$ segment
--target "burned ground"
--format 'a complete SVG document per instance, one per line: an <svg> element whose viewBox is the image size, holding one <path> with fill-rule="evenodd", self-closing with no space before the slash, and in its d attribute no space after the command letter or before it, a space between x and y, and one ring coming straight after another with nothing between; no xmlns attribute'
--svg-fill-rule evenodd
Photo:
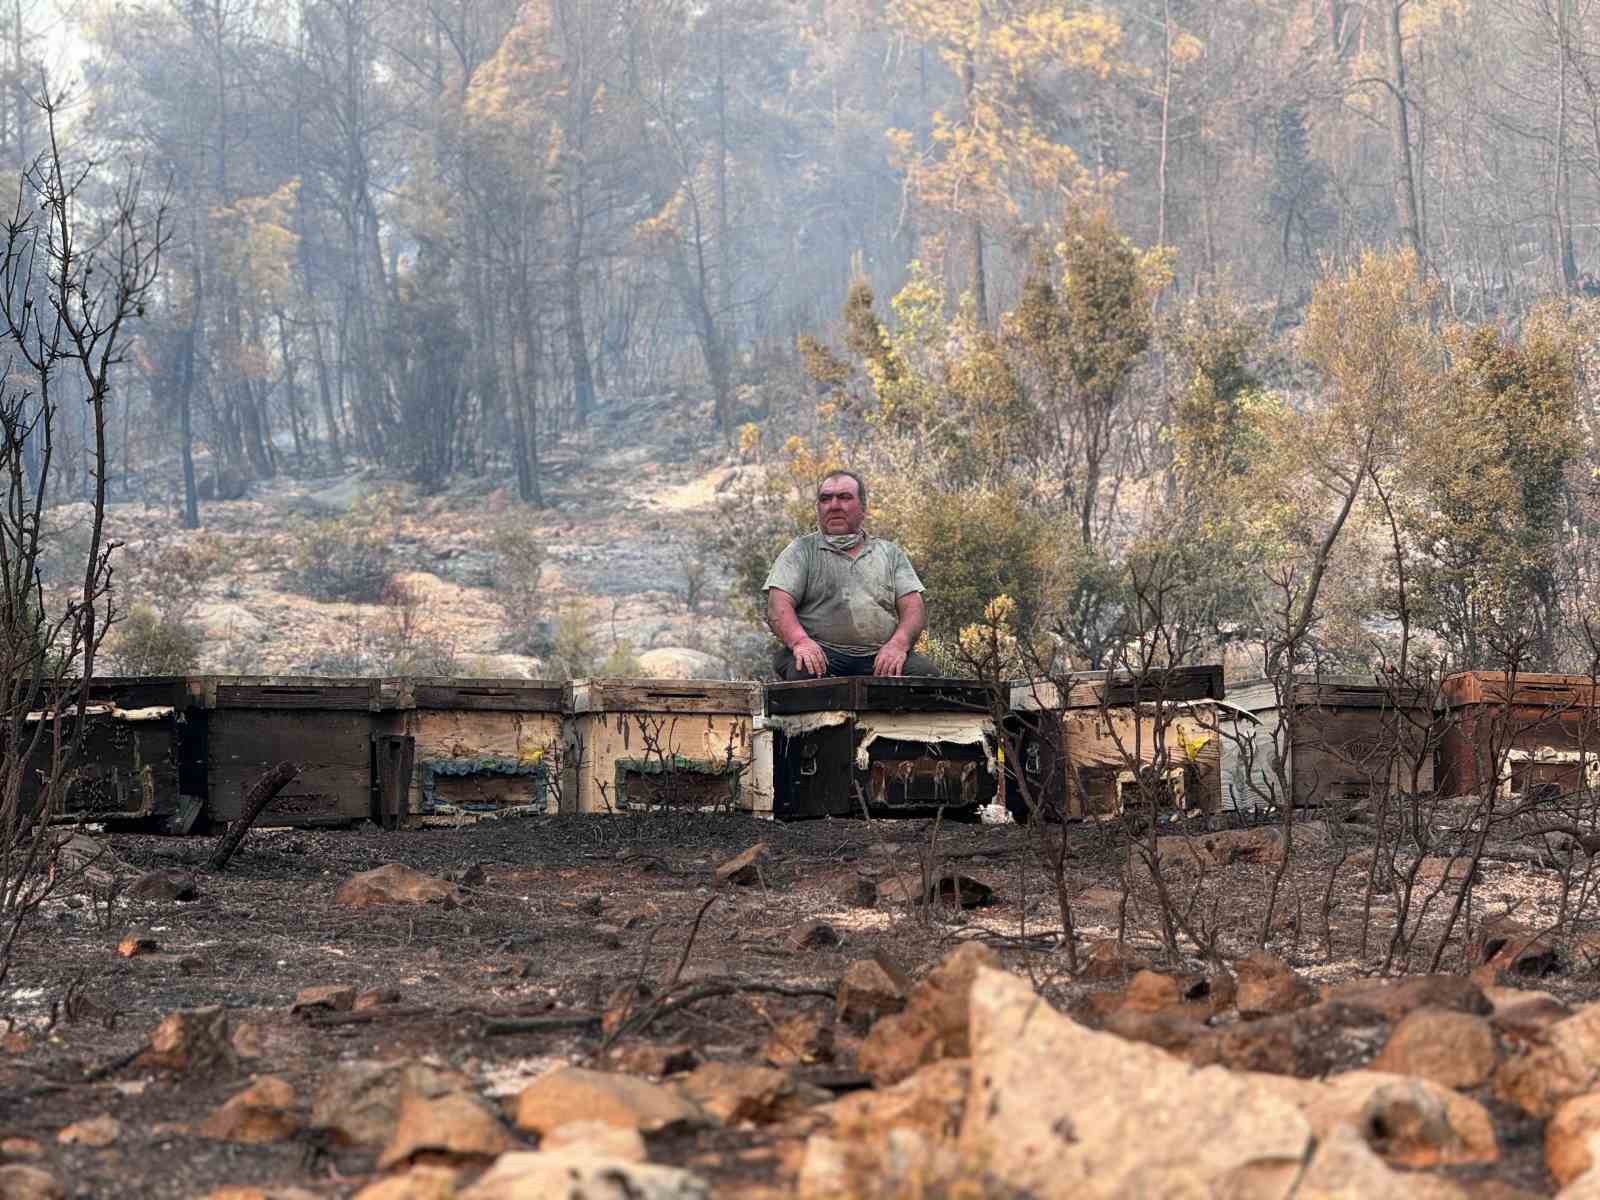
<svg viewBox="0 0 1600 1200"><path fill-rule="evenodd" d="M879 955L917 977L963 941L984 941L1056 1005L1098 1025L1124 980L1068 973L1054 893L1029 828L906 821L822 821L784 825L732 816L645 813L588 817L536 817L417 831L278 831L253 833L223 875L201 869L211 840L116 836L104 839L130 872L193 871L199 894L193 902L115 900L92 888L53 900L18 954L0 1004L12 1027L0 1057L0 1138L7 1138L0 1160L31 1161L79 1196L202 1196L225 1184L296 1185L326 1196L350 1196L375 1176L374 1150L337 1145L302 1118L322 1080L338 1062L428 1056L473 1078L479 1093L505 1102L549 1068L572 1062L647 1071L662 1047L685 1047L691 1060L758 1062L777 1025L804 1012L832 1022L836 986L849 963ZM1366 881L1360 837L1308 823L1284 882L1270 945L1317 985L1374 972L1382 961L1392 922L1393 890L1377 893L1365 960L1355 954ZM1187 921L1230 959L1251 950L1275 871L1273 829L1236 830L1221 849L1198 838L1162 839L1163 860ZM1121 884L1124 842L1117 826L1072 826L1067 880L1084 944L1122 934L1150 962L1162 961L1159 913L1148 872L1136 872L1126 905ZM729 1127L652 1142L651 1161L689 1166L722 1195L788 1194L810 1125L802 1119L785 1125ZM1470 920L1447 949L1444 970L1476 966L1472 935L1488 914L1510 910L1534 928L1555 921L1559 872L1530 862L1483 862ZM253 1078L269 1073L293 1085L302 1119L294 1138L262 1146L204 1138L194 1127ZM164 1013L223 1005L234 1033L232 1060L180 1073L133 1061ZM462 902L349 908L334 893L350 875L395 862L456 882ZM1547 1190L1536 1125L1501 1114L1501 1161L1463 1173ZM928 870L961 872L993 888L992 903L968 911L909 909L889 897L918 889ZM1526 982L1578 1003L1600 993L1582 922L1569 923L1553 974ZM792 1067L793 1076L835 1092L857 1087L858 1031L839 1027L833 1057ZM302 989L333 984L390 993L363 1011L290 1010ZM105 1113L120 1120L123 1133L105 1148L57 1143L64 1126ZM1355 1067L1382 1043L1330 1027L1325 1037L1349 1046L1306 1050ZM715 868L758 842L767 845L751 884L717 884ZM1444 903L1426 919L1410 966L1423 971ZM122 958L117 946L130 931L149 936L155 951ZM1329 873L1339 861L1329 937L1320 916ZM1187 938L1170 970L1208 970ZM627 1032L611 1039L600 1021L631 1003ZM678 973L670 998L702 997L670 1012L660 989ZM1417 876L1438 881L1449 864L1434 859ZM884 898L862 907L863 881Z"/></svg>

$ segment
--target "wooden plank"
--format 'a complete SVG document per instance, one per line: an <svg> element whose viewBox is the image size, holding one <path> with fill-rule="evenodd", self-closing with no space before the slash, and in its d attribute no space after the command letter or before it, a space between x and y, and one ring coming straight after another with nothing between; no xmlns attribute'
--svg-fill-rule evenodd
<svg viewBox="0 0 1600 1200"><path fill-rule="evenodd" d="M371 813L371 767L358 769L332 766L310 766L272 801L257 823L264 825L294 824L300 821L355 821L367 819ZM271 764L250 763L214 767L211 775L208 811L212 820L233 820L240 814L244 792Z"/></svg>
<svg viewBox="0 0 1600 1200"><path fill-rule="evenodd" d="M570 711L575 714L592 713L646 713L759 715L764 711L762 686L755 682L680 680L583 679L569 683Z"/></svg>
<svg viewBox="0 0 1600 1200"><path fill-rule="evenodd" d="M364 712L292 712L244 709L212 712L208 722L209 753L213 764L236 762L269 766L285 759L306 764L331 764L366 767L370 759L370 737L375 730L371 716Z"/></svg>
<svg viewBox="0 0 1600 1200"><path fill-rule="evenodd" d="M564 706L565 685L546 681L477 680L468 679L420 679L407 681L411 703L418 709L537 712L562 713Z"/></svg>
<svg viewBox="0 0 1600 1200"><path fill-rule="evenodd" d="M850 680L838 677L826 677L821 679L774 683L766 687L767 713L774 715L798 714L825 711L849 711L854 699Z"/></svg>
<svg viewBox="0 0 1600 1200"><path fill-rule="evenodd" d="M315 710L368 709L378 707L381 681L370 679L337 680L313 677L219 677L208 681L206 690L209 705L218 708L258 708Z"/></svg>

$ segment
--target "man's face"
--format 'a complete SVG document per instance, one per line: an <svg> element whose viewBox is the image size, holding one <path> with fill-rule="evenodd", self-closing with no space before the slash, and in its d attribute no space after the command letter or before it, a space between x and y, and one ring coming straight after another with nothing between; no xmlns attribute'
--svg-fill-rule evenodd
<svg viewBox="0 0 1600 1200"><path fill-rule="evenodd" d="M830 535L853 534L860 529L864 519L864 510L858 494L858 486L854 479L844 476L828 478L821 483L817 496L818 524L823 532Z"/></svg>

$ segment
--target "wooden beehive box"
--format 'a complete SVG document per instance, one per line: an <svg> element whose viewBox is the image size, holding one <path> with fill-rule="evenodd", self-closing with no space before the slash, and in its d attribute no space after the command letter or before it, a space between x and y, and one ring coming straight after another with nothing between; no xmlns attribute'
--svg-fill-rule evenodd
<svg viewBox="0 0 1600 1200"><path fill-rule="evenodd" d="M1414 690L1389 688L1369 676L1318 676L1306 674L1294 678L1291 695L1281 697L1272 680L1256 679L1231 687L1228 700L1242 712L1226 729L1222 743L1224 807L1244 809L1280 806L1284 798L1275 758L1282 752L1285 772L1297 806L1310 807L1371 797L1387 790L1432 792L1434 784L1434 760L1443 727L1426 698ZM1294 704L1293 732L1284 729L1286 705Z"/></svg>
<svg viewBox="0 0 1600 1200"><path fill-rule="evenodd" d="M563 752L560 809L567 812L593 813L660 808L757 811L760 789L746 785L754 778L755 721L762 713L762 687L754 682L683 680L581 679L568 684L569 717Z"/></svg>
<svg viewBox="0 0 1600 1200"><path fill-rule="evenodd" d="M942 808L973 810L994 800L997 790L996 740L988 687L972 680L913 677L891 678L853 677L770 684L767 689L767 721L771 729L776 817L861 816L862 810L916 812Z"/></svg>
<svg viewBox="0 0 1600 1200"><path fill-rule="evenodd" d="M1446 795L1482 794L1491 786L1503 795L1531 795L1535 790L1567 795L1600 787L1600 686L1588 676L1549 674L1519 674L1512 678L1501 672L1463 672L1447 677L1441 684L1441 705L1445 719L1438 759L1439 788Z"/></svg>
<svg viewBox="0 0 1600 1200"><path fill-rule="evenodd" d="M182 677L104 678L92 680L85 708L82 752L66 761L62 779L68 781L54 818L158 825L179 819L186 796L192 798L195 817L204 787L199 722L189 719L187 681ZM54 760L57 723L52 710L40 710L23 723L23 734L33 748L23 776L20 801L30 810L38 803L41 779L50 777ZM66 708L59 726L63 747L73 739L73 723Z"/></svg>
<svg viewBox="0 0 1600 1200"><path fill-rule="evenodd" d="M1022 682L1012 686L1012 740L1021 754L1020 768L1034 804L1048 815L1075 818L1112 816L1132 805L1153 799L1164 809L1213 812L1221 808L1221 742L1218 730L1224 687L1221 666L1209 665L1151 671L1140 678L1124 672L1084 672L1056 682ZM1021 789L1014 787L1007 801L1020 817Z"/></svg>
<svg viewBox="0 0 1600 1200"><path fill-rule="evenodd" d="M379 732L377 754L381 813L391 825L403 814L482 812L527 807L555 811L564 728L565 688L561 682L490 679L410 678L396 681L398 718L393 732Z"/></svg>
<svg viewBox="0 0 1600 1200"><path fill-rule="evenodd" d="M244 790L271 766L286 760L300 763L303 772L274 799L257 821L263 826L344 824L367 820L375 809L374 735L387 729L390 722L384 711L392 705L380 680L285 677L209 677L192 684L205 711L208 770L208 814L214 822L229 821L240 815Z"/></svg>

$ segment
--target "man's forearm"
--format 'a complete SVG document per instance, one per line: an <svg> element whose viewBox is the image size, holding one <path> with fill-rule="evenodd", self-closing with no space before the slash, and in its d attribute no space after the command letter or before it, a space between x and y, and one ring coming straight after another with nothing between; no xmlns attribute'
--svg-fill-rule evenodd
<svg viewBox="0 0 1600 1200"><path fill-rule="evenodd" d="M769 591L767 618L769 627L783 644L792 650L801 642L807 640L809 636L798 620L792 598L775 588Z"/></svg>
<svg viewBox="0 0 1600 1200"><path fill-rule="evenodd" d="M920 593L912 592L897 600L897 626L890 640L895 642L908 652L915 644L925 626L925 607Z"/></svg>

